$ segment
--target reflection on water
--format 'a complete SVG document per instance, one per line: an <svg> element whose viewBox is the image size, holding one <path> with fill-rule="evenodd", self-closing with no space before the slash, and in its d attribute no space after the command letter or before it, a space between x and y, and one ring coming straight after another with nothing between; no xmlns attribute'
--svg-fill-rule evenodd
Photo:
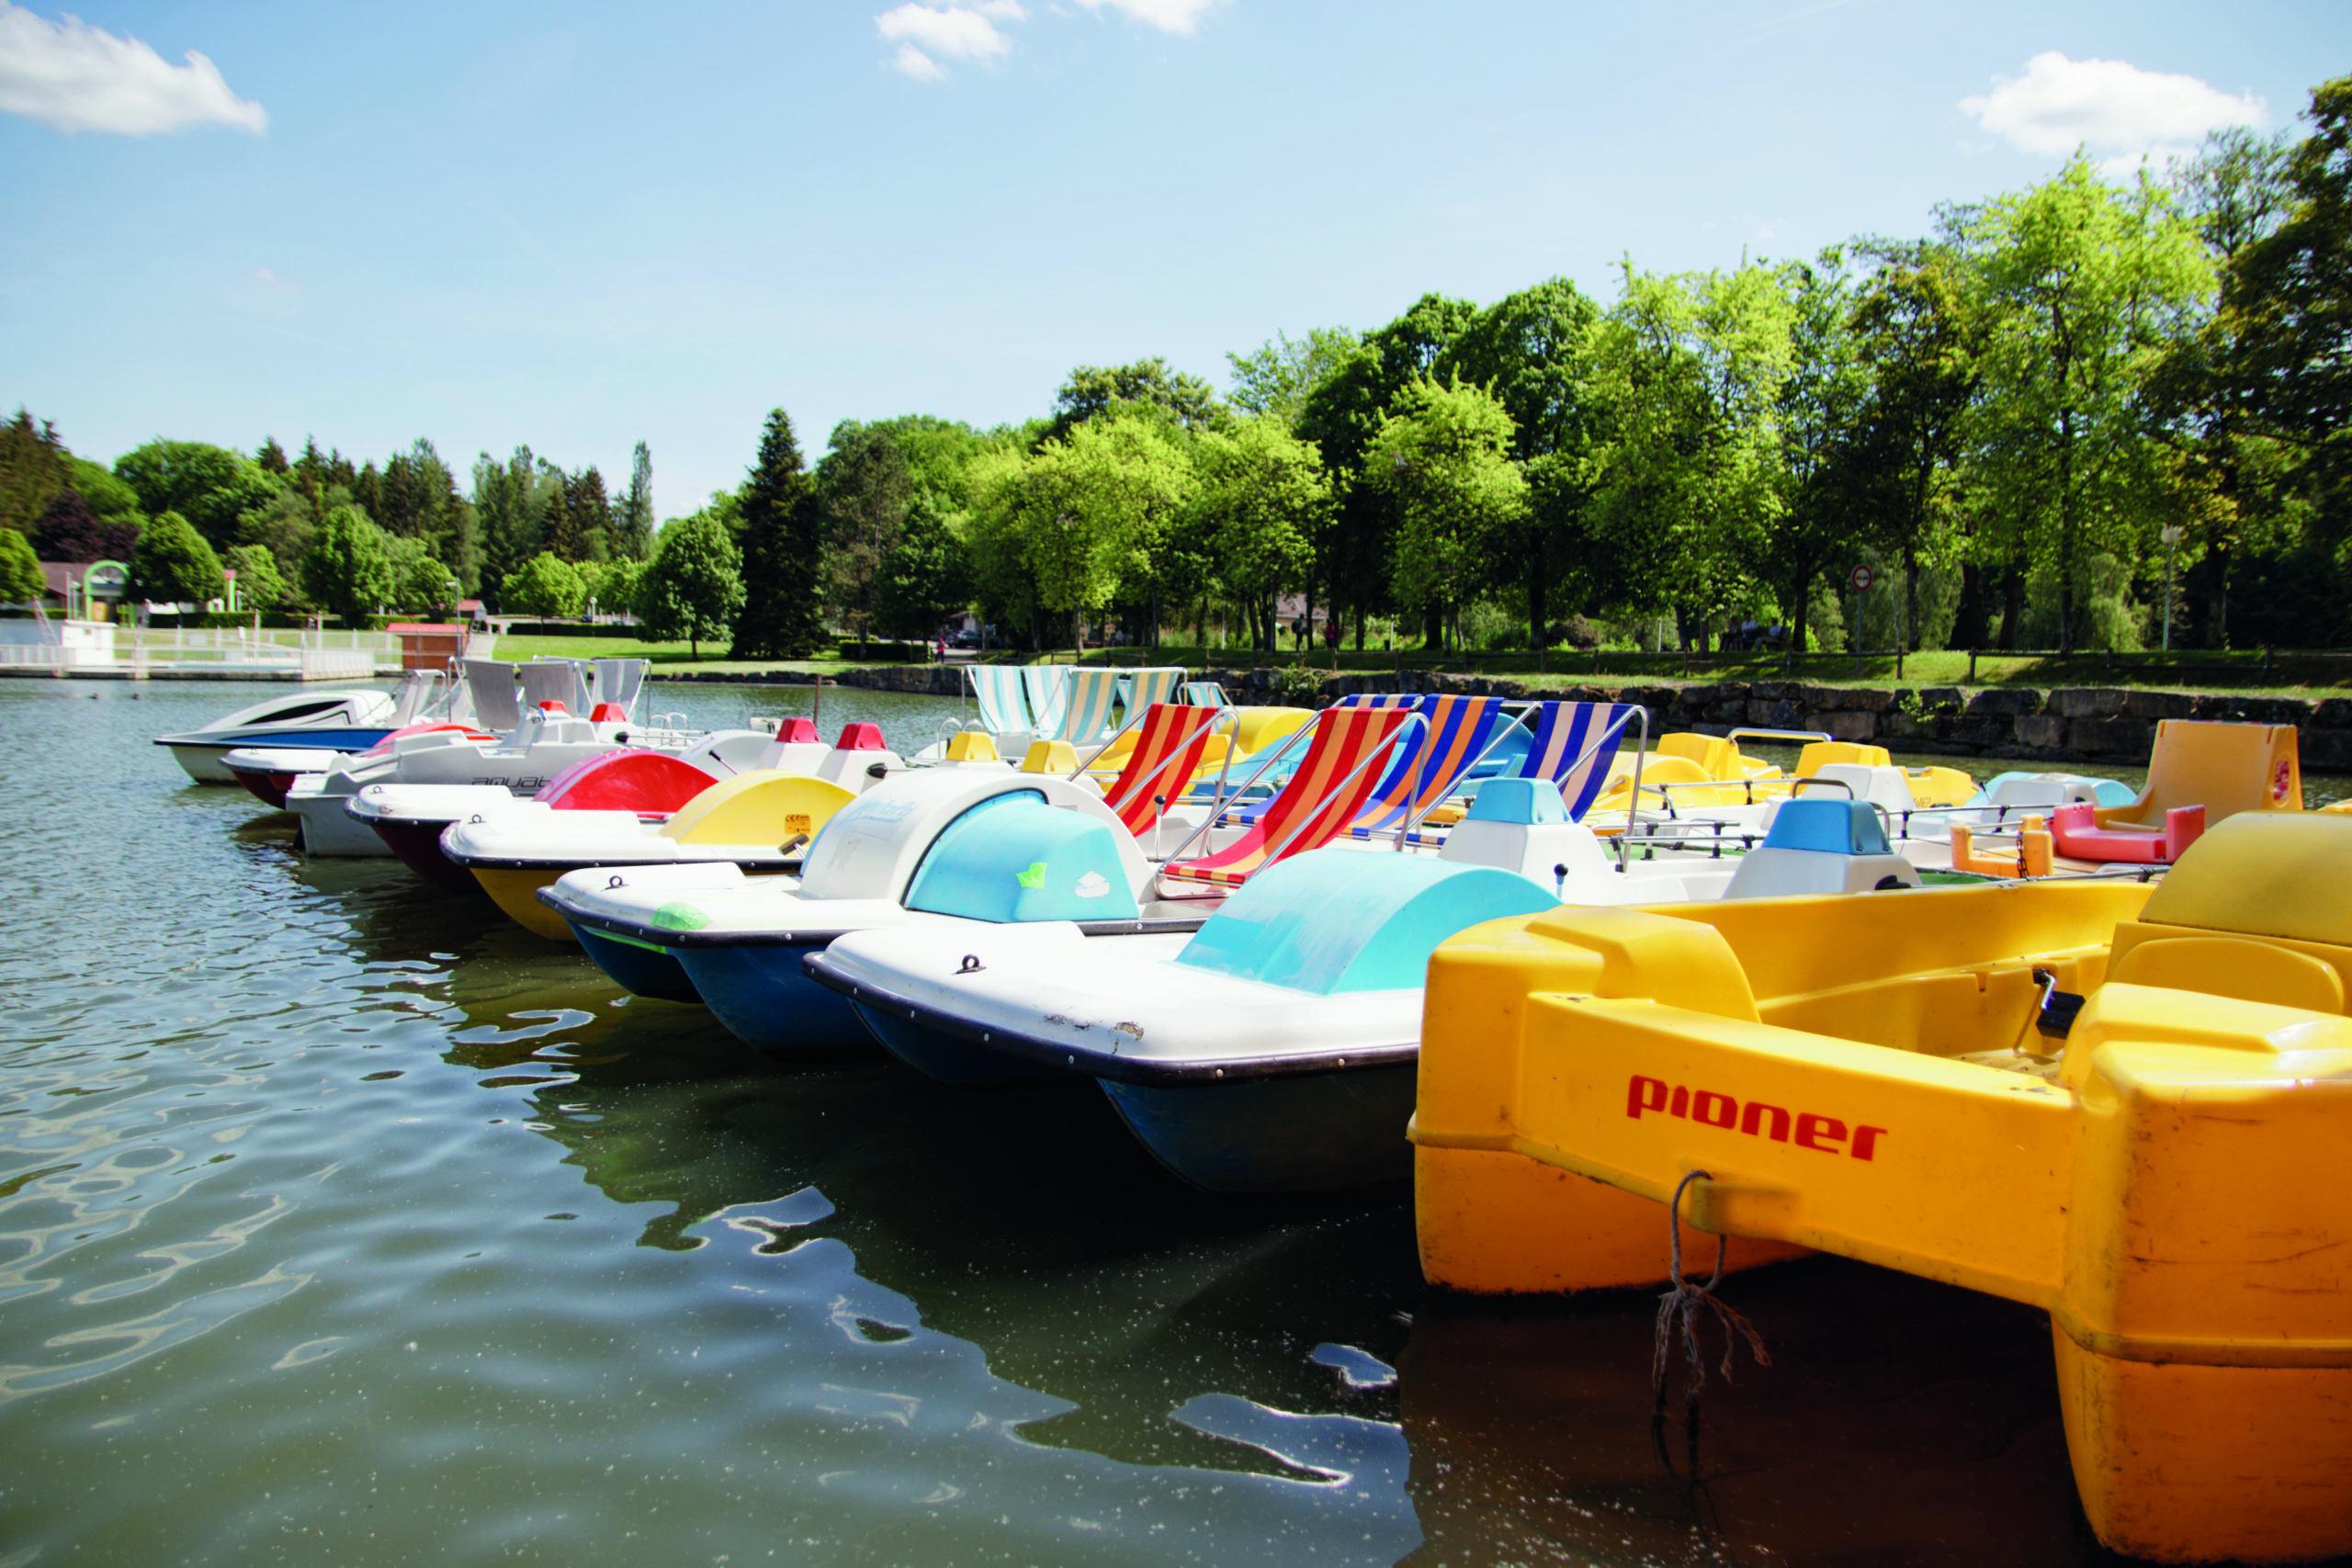
<svg viewBox="0 0 2352 1568"><path fill-rule="evenodd" d="M0 882L10 913L0 977L0 1407L11 1465L0 1503L0 1562L310 1561L1312 1562L2079 1561L2089 1553L2066 1476L2040 1317L1849 1265L1814 1262L1735 1281L1778 1364L1708 1394L1700 1489L1661 1474L1649 1447L1647 1299L1542 1308L1435 1299L1419 1286L1407 1190L1249 1203L1192 1192L1157 1168L1090 1086L952 1091L876 1059L786 1071L739 1046L698 1009L626 997L582 959L386 862L303 862L288 821L232 790L192 787L147 739L236 706L243 688L1 682ZM823 724L874 718L901 750L926 745L952 702L830 691ZM664 687L654 703L711 724L810 708L810 691Z"/></svg>

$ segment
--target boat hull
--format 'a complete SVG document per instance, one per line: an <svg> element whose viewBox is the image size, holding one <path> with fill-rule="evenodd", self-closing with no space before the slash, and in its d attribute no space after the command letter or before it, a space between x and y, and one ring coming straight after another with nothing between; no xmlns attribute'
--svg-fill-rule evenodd
<svg viewBox="0 0 2352 1568"><path fill-rule="evenodd" d="M1330 1072L1208 1084L1158 1086L1102 1079L1102 1088L1135 1135L1170 1172L1208 1191L1239 1194L1340 1190L1403 1179L1411 1174L1413 1151L1405 1133L1414 1107L1417 1065L1408 1061Z"/></svg>
<svg viewBox="0 0 2352 1568"><path fill-rule="evenodd" d="M1068 1076L1038 1062L999 1053L984 1045L931 1028L921 1020L882 1002L861 998L854 1003L856 1013L875 1040L905 1064L941 1082L958 1087L975 1088L1045 1080Z"/></svg>
<svg viewBox="0 0 2352 1568"><path fill-rule="evenodd" d="M651 945L582 925L572 927L573 935L590 959L606 976L638 997L697 1005L703 1000L695 985L674 955Z"/></svg>
<svg viewBox="0 0 2352 1568"><path fill-rule="evenodd" d="M452 863L442 852L440 840L447 823L430 820L389 820L377 818L368 823L394 856L423 878L453 890L474 892L481 888L474 874Z"/></svg>
<svg viewBox="0 0 2352 1568"><path fill-rule="evenodd" d="M579 868L569 866L505 868L475 866L468 870L443 860L454 871L459 871L491 897L500 909L534 934L549 940L570 943L577 941L570 923L560 914L538 900L538 890L549 886L567 871ZM436 836L435 854L441 854Z"/></svg>
<svg viewBox="0 0 2352 1568"><path fill-rule="evenodd" d="M796 944L680 946L673 951L687 980L716 1018L741 1040L769 1055L788 1059L869 1048L875 1040L849 1001L808 978L802 971L801 959L813 947Z"/></svg>
<svg viewBox="0 0 2352 1568"><path fill-rule="evenodd" d="M289 791L286 807L297 816L300 824L300 847L307 855L345 858L390 858L392 851L372 827L351 817L345 809L348 795Z"/></svg>
<svg viewBox="0 0 2352 1568"><path fill-rule="evenodd" d="M362 753L390 732L387 728L232 732L201 738L164 738L154 742L165 748L194 783L227 784L239 783L237 775L222 760L230 750L258 747Z"/></svg>

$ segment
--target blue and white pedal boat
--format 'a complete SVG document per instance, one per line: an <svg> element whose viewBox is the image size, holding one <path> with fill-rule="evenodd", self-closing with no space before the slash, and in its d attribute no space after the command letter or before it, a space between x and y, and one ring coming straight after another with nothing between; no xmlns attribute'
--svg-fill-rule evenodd
<svg viewBox="0 0 2352 1568"><path fill-rule="evenodd" d="M609 978L641 996L703 1002L729 1031L758 1049L787 1059L872 1044L850 1003L808 978L799 960L849 932L901 928L960 931L989 923L1052 920L1093 932L1192 931L1207 917L1200 907L1145 905L1155 868L1095 791L1056 775L940 767L894 774L838 809L808 848L800 875L746 876L732 863L571 871L538 896L563 918Z"/></svg>

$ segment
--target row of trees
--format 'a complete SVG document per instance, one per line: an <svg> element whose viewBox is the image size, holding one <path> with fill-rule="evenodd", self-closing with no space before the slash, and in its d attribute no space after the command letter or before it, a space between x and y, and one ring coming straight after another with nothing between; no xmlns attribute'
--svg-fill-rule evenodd
<svg viewBox="0 0 2352 1568"><path fill-rule="evenodd" d="M298 458L157 441L103 468L73 457L25 415L0 435L0 519L48 539L140 525L139 571L203 575L205 552L345 614L457 580L506 609L547 615L634 606L657 630L763 658L808 653L833 633L923 637L967 605L1034 644L1086 642L1090 621L1112 618L1155 642L1165 626L1236 624L1270 647L1283 598L1367 636L1398 621L1439 645L1550 643L1590 620L1649 626L1689 647L1770 624L1799 648L1838 637L1988 648L2352 639L2352 77L2316 89L2302 139L2223 132L2186 164L2118 186L2080 156L2031 189L1941 209L1926 237L1861 237L1810 259L1663 276L1625 265L1610 305L1555 277L1487 306L1431 294L1378 330L1323 329L1231 357L1227 394L1157 359L1074 371L1046 415L987 431L925 416L840 424L811 468L783 411L770 414L747 480L654 535L645 447L617 503L593 468L572 475L524 449L475 463L469 496L424 440L376 469L308 446ZM1850 626L1836 586L1865 561L1897 583Z"/></svg>
<svg viewBox="0 0 2352 1568"><path fill-rule="evenodd" d="M133 592L153 600L200 603L225 596L224 569L234 570L239 603L253 609L316 608L355 618L379 609L451 608L450 584L499 600L510 578L542 557L557 567L556 599L568 581L584 584L583 599L612 576L617 603L634 601L637 574L651 552L654 526L650 452L637 445L628 487L613 500L594 465L571 473L520 446L503 463L482 455L466 496L429 440L420 439L382 464L357 463L311 440L292 459L273 437L251 455L203 443L156 439L104 466L71 453L52 427L22 411L0 430L0 522L41 560L127 559L133 569ZM547 599L544 569L521 596Z"/></svg>
<svg viewBox="0 0 2352 1568"><path fill-rule="evenodd" d="M1229 396L1157 360L1074 372L1048 416L985 433L919 419L842 426L808 476L777 413L742 491L713 505L741 542L751 592L734 632L740 653L767 655L814 647L826 615L851 631L919 632L964 595L1033 642L1082 643L1095 616L1145 630L1230 617L1271 647L1282 597L1351 625L1355 643L1393 616L1441 645L1555 638L1587 616L1658 627L1687 647L1769 624L1798 649L1855 635L1837 587L1866 562L1896 588L1863 607L1876 646L2138 647L2143 640L2338 642L2352 637L2344 551L2352 536L2352 77L2317 89L2302 140L2226 131L2185 164L2118 186L2080 156L2031 189L1942 209L1924 238L1862 237L1806 260L1668 276L1625 266L1609 306L1555 278L1486 307L1431 294L1377 331L1321 330L1233 357Z"/></svg>

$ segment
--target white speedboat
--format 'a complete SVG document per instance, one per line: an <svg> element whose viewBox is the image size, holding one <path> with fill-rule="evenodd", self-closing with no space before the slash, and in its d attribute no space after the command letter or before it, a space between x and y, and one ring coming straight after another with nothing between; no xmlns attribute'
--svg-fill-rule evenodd
<svg viewBox="0 0 2352 1568"><path fill-rule="evenodd" d="M156 738L154 744L166 748L192 781L202 784L234 784L238 780L222 761L228 752L242 748L265 746L278 750L331 753L364 750L409 719L400 716L401 701L389 692L373 689L288 692L232 712L193 731Z"/></svg>

